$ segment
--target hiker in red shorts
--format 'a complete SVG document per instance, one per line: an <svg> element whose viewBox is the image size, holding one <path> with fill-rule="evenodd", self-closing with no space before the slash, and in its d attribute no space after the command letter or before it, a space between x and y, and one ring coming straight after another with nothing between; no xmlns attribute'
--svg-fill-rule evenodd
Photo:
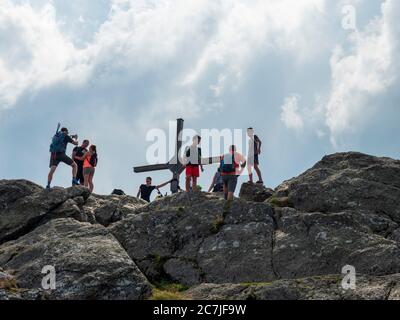
<svg viewBox="0 0 400 320"><path fill-rule="evenodd" d="M190 192L192 185L192 190L196 192L197 186L197 180L200 175L200 168L202 172L204 171L203 167L201 163L201 148L197 146L201 143L201 136L194 136L192 145L186 148L185 152L186 170L186 192Z"/></svg>

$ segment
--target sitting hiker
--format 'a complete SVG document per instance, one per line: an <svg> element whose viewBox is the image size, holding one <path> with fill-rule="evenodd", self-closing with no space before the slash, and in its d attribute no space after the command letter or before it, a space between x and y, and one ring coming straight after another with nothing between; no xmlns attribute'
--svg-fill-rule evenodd
<svg viewBox="0 0 400 320"><path fill-rule="evenodd" d="M87 149L90 143L88 140L84 140L81 146L78 146L73 149L72 158L74 160L78 167L77 174L77 181L82 185L84 185L83 164L83 155L88 151Z"/></svg>
<svg viewBox="0 0 400 320"><path fill-rule="evenodd" d="M186 165L186 191L189 193L192 188L193 191L197 190L197 180L200 176L200 168L203 173L204 171L203 166L201 162L201 150L198 146L201 142L201 138L202 137L198 136L193 137L193 141L192 145L186 148L185 153L185 158L184 158Z"/></svg>
<svg viewBox="0 0 400 320"><path fill-rule="evenodd" d="M259 167L259 156L261 153L261 147L262 143L258 136L254 134L254 130L253 128L249 128L248 127L247 132L249 139L249 143L247 163L249 176L249 183L253 184L253 167L257 174L259 179L257 183L263 185L264 183L262 177L261 171Z"/></svg>
<svg viewBox="0 0 400 320"><path fill-rule="evenodd" d="M137 194L137 198L139 198L139 197L149 203L152 201L150 201L151 193L155 190L156 190L160 193L159 189L169 184L172 181L169 181L160 185L156 186L153 186L152 183L152 179L151 177L147 177L146 180L146 184L143 184L141 185Z"/></svg>
<svg viewBox="0 0 400 320"><path fill-rule="evenodd" d="M218 169L213 178L213 180L210 187L208 191L210 194L211 190L214 194L215 193L223 192L223 181L221 172L221 168L218 168Z"/></svg>
<svg viewBox="0 0 400 320"><path fill-rule="evenodd" d="M89 151L84 154L83 157L83 168L84 182L84 186L90 190L92 193L94 189L93 180L93 179L98 161L97 150L97 146L94 145L90 146Z"/></svg>
<svg viewBox="0 0 400 320"><path fill-rule="evenodd" d="M236 146L232 145L229 150L229 153L221 157L221 162L220 166L223 183L223 188L225 199L229 201L233 200L238 180L238 178L242 173L246 165L246 161L243 155L236 151Z"/></svg>
<svg viewBox="0 0 400 320"><path fill-rule="evenodd" d="M78 145L78 135L69 136L68 128L62 128L60 131L60 124L58 124L57 130L52 140L50 147L50 171L48 175L48 181L46 189L50 189L53 176L60 162L62 162L72 167L72 186L79 185L79 183L76 178L78 168L76 163L70 158L66 155L66 151L68 143L70 143L76 146Z"/></svg>

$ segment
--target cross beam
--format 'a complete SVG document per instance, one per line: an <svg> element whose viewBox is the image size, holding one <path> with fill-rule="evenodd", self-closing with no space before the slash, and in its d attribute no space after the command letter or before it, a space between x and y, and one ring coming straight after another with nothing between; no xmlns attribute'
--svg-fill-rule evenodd
<svg viewBox="0 0 400 320"><path fill-rule="evenodd" d="M184 120L179 118L177 121L177 131L174 157L167 163L163 164L149 165L144 166L134 167L134 172L137 173L151 172L165 170L170 170L173 176L171 182L171 192L176 194L179 190L179 178L180 174L184 171L185 167L181 160L179 156L182 146L182 140ZM220 157L212 157L208 158L202 158L200 162L204 165L208 165L218 163L220 162Z"/></svg>

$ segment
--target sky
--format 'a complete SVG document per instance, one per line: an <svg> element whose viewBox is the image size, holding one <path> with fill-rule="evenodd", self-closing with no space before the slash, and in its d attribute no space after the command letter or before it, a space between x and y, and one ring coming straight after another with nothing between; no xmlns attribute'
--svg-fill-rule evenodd
<svg viewBox="0 0 400 320"><path fill-rule="evenodd" d="M133 174L132 166L150 164L146 156L152 142L147 140L150 130L160 129L168 133L170 122L180 118L185 118L185 127L199 132L203 129L244 129L252 126L263 142L261 165L266 185L274 187L308 169L327 154L345 151L358 151L379 156L399 158L400 116L400 0L248 0L244 1L166 0L0 0L0 179L29 179L41 185L46 185L49 159L49 144L59 121L82 139L87 138L98 147L99 163L95 178L95 192L108 195L115 187L135 195L138 188L148 174ZM54 185L69 186L71 182L70 168L61 164L54 178ZM215 167L207 167L199 182L203 189L208 189ZM170 179L170 172L151 173L156 184Z"/></svg>

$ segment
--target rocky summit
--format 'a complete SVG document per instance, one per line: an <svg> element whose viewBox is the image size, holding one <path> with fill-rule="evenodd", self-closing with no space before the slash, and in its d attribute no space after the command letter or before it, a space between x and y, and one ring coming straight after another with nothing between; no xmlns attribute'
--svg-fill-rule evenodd
<svg viewBox="0 0 400 320"><path fill-rule="evenodd" d="M31 182L22 180L0 180L0 300L39 299L243 299L269 300L286 299L296 300L319 299L400 299L400 161L357 153L342 153L327 156L300 176L284 182L274 190L251 184L244 184L237 199L228 208L219 194L197 193L181 193L159 199L150 204L126 195L98 196L81 187L45 189ZM353 284L342 271L346 265L355 268L355 276ZM46 287L50 282L47 268L54 268L54 287Z"/></svg>

